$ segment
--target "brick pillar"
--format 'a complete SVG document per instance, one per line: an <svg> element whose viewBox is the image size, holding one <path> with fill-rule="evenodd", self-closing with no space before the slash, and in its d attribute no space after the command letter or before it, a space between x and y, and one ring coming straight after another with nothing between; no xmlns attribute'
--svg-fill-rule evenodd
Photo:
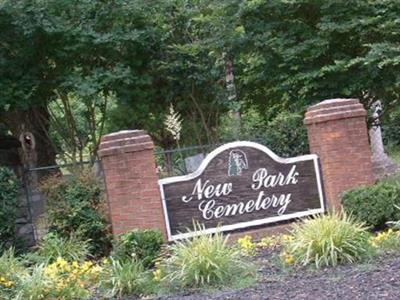
<svg viewBox="0 0 400 300"><path fill-rule="evenodd" d="M326 100L308 108L304 122L307 127L311 153L317 154L320 158L322 169L325 191L329 207L338 210L341 205L341 194L346 190L360 186L369 185L374 184L374 178L372 170L371 154L368 136L366 120L367 112L357 99L333 99Z"/></svg>
<svg viewBox="0 0 400 300"><path fill-rule="evenodd" d="M102 137L98 153L101 159L105 177L111 221L114 235L120 234L136 228L152 228L159 229L165 234L166 232L162 205L158 183L158 178L154 154L154 145L149 135L145 132L141 130L127 130L106 135Z"/></svg>

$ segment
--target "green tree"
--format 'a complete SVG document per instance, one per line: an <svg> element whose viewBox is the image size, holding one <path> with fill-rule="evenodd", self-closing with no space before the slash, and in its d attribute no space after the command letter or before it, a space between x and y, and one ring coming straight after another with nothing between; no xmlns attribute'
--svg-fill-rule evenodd
<svg viewBox="0 0 400 300"><path fill-rule="evenodd" d="M147 10L144 4L139 1L126 2L121 0L98 1L40 0L27 0L9 1L5 0L0 5L0 25L2 29L0 33L0 118L15 137L19 137L27 131L36 139L34 155L24 155L26 166L37 166L54 164L57 149L49 134L51 119L49 103L58 100L67 105L70 101L71 92L84 103L93 103L98 96L108 97L112 91L118 89L119 95L123 95L123 88L128 86L137 88L128 92L133 93L142 85L147 83L148 79L142 72L150 58L148 52L157 41L155 28L149 27L147 21L152 9ZM67 123L66 130L73 126L68 115L68 109L64 109Z"/></svg>
<svg viewBox="0 0 400 300"><path fill-rule="evenodd" d="M339 97L358 97L367 108L376 99L383 100L387 107L393 106L399 98L400 70L400 33L397 29L400 10L400 2L395 0L372 0L368 1L360 0L343 1L333 0L253 0L251 1L241 1L235 15L244 33L240 44L236 45L235 58L240 73L237 77L240 85L242 99L249 103L255 103L264 109L278 104L283 107L302 107L325 99Z"/></svg>
<svg viewBox="0 0 400 300"><path fill-rule="evenodd" d="M219 116L227 111L224 77L225 70L218 57L214 55L212 45L209 40L213 33L214 24L210 21L213 17L212 1L198 0L177 0L165 2L152 2L152 7L157 10L151 17L149 21L152 27L156 28L161 36L157 44L148 50L151 56L144 72L147 82L136 89L132 87L121 87L116 91L120 100L115 111L111 113L115 128L128 127L146 129L153 137L157 144L165 148L176 147L175 142L170 134L162 126L171 102L183 118L182 145L212 143L216 141ZM129 110L130 114L122 113Z"/></svg>

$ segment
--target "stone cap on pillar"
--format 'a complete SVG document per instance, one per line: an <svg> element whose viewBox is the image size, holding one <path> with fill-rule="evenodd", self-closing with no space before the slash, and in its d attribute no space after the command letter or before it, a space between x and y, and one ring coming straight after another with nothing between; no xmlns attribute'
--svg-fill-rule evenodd
<svg viewBox="0 0 400 300"><path fill-rule="evenodd" d="M150 136L143 130L125 130L109 134L102 137L100 142L98 154L100 158L107 156L117 155L119 154L131 152L141 151L149 149L154 149L154 144Z"/></svg>
<svg viewBox="0 0 400 300"><path fill-rule="evenodd" d="M308 108L305 116L304 123L306 125L314 124L318 123L327 122L333 120L348 118L359 117L365 117L367 113L363 106L358 99L339 99L331 99L323 101L319 103Z"/></svg>

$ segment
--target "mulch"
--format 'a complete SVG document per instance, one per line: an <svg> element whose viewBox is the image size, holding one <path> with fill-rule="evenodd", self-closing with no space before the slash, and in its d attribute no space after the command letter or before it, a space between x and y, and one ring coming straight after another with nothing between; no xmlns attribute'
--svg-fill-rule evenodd
<svg viewBox="0 0 400 300"><path fill-rule="evenodd" d="M163 300L179 299L183 300L218 299L235 299L255 300L262 299L281 300L285 299L312 300L334 299L349 300L360 299L364 300L381 299L400 299L400 253L396 255L387 255L369 263L347 265L317 270L310 268L283 268L277 264L277 251L266 250L253 259L259 268L259 277L256 285L240 290L225 290L208 293L202 292L193 293L187 292L183 294L159 298Z"/></svg>

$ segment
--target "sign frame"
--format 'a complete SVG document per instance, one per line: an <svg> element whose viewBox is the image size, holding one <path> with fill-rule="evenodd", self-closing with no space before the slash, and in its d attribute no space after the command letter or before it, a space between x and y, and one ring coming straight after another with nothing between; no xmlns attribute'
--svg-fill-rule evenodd
<svg viewBox="0 0 400 300"><path fill-rule="evenodd" d="M188 238L203 234L230 231L284 221L300 218L326 212L326 201L324 193L322 178L322 174L319 162L319 157L315 154L311 154L288 158L284 158L280 157L267 147L258 143L247 141L236 141L220 146L208 154L195 172L185 175L165 178L158 181L160 190L166 228L169 242ZM289 214L261 219L246 221L228 225L224 225L217 227L208 228L203 230L176 234L172 235L169 221L165 195L163 187L165 185L173 183L187 181L195 179L201 175L210 163L216 156L224 151L238 147L247 147L254 148L263 152L276 162L282 164L290 164L303 161L313 161L317 184L318 194L320 202L320 207L316 209L310 209L306 211L302 211Z"/></svg>

